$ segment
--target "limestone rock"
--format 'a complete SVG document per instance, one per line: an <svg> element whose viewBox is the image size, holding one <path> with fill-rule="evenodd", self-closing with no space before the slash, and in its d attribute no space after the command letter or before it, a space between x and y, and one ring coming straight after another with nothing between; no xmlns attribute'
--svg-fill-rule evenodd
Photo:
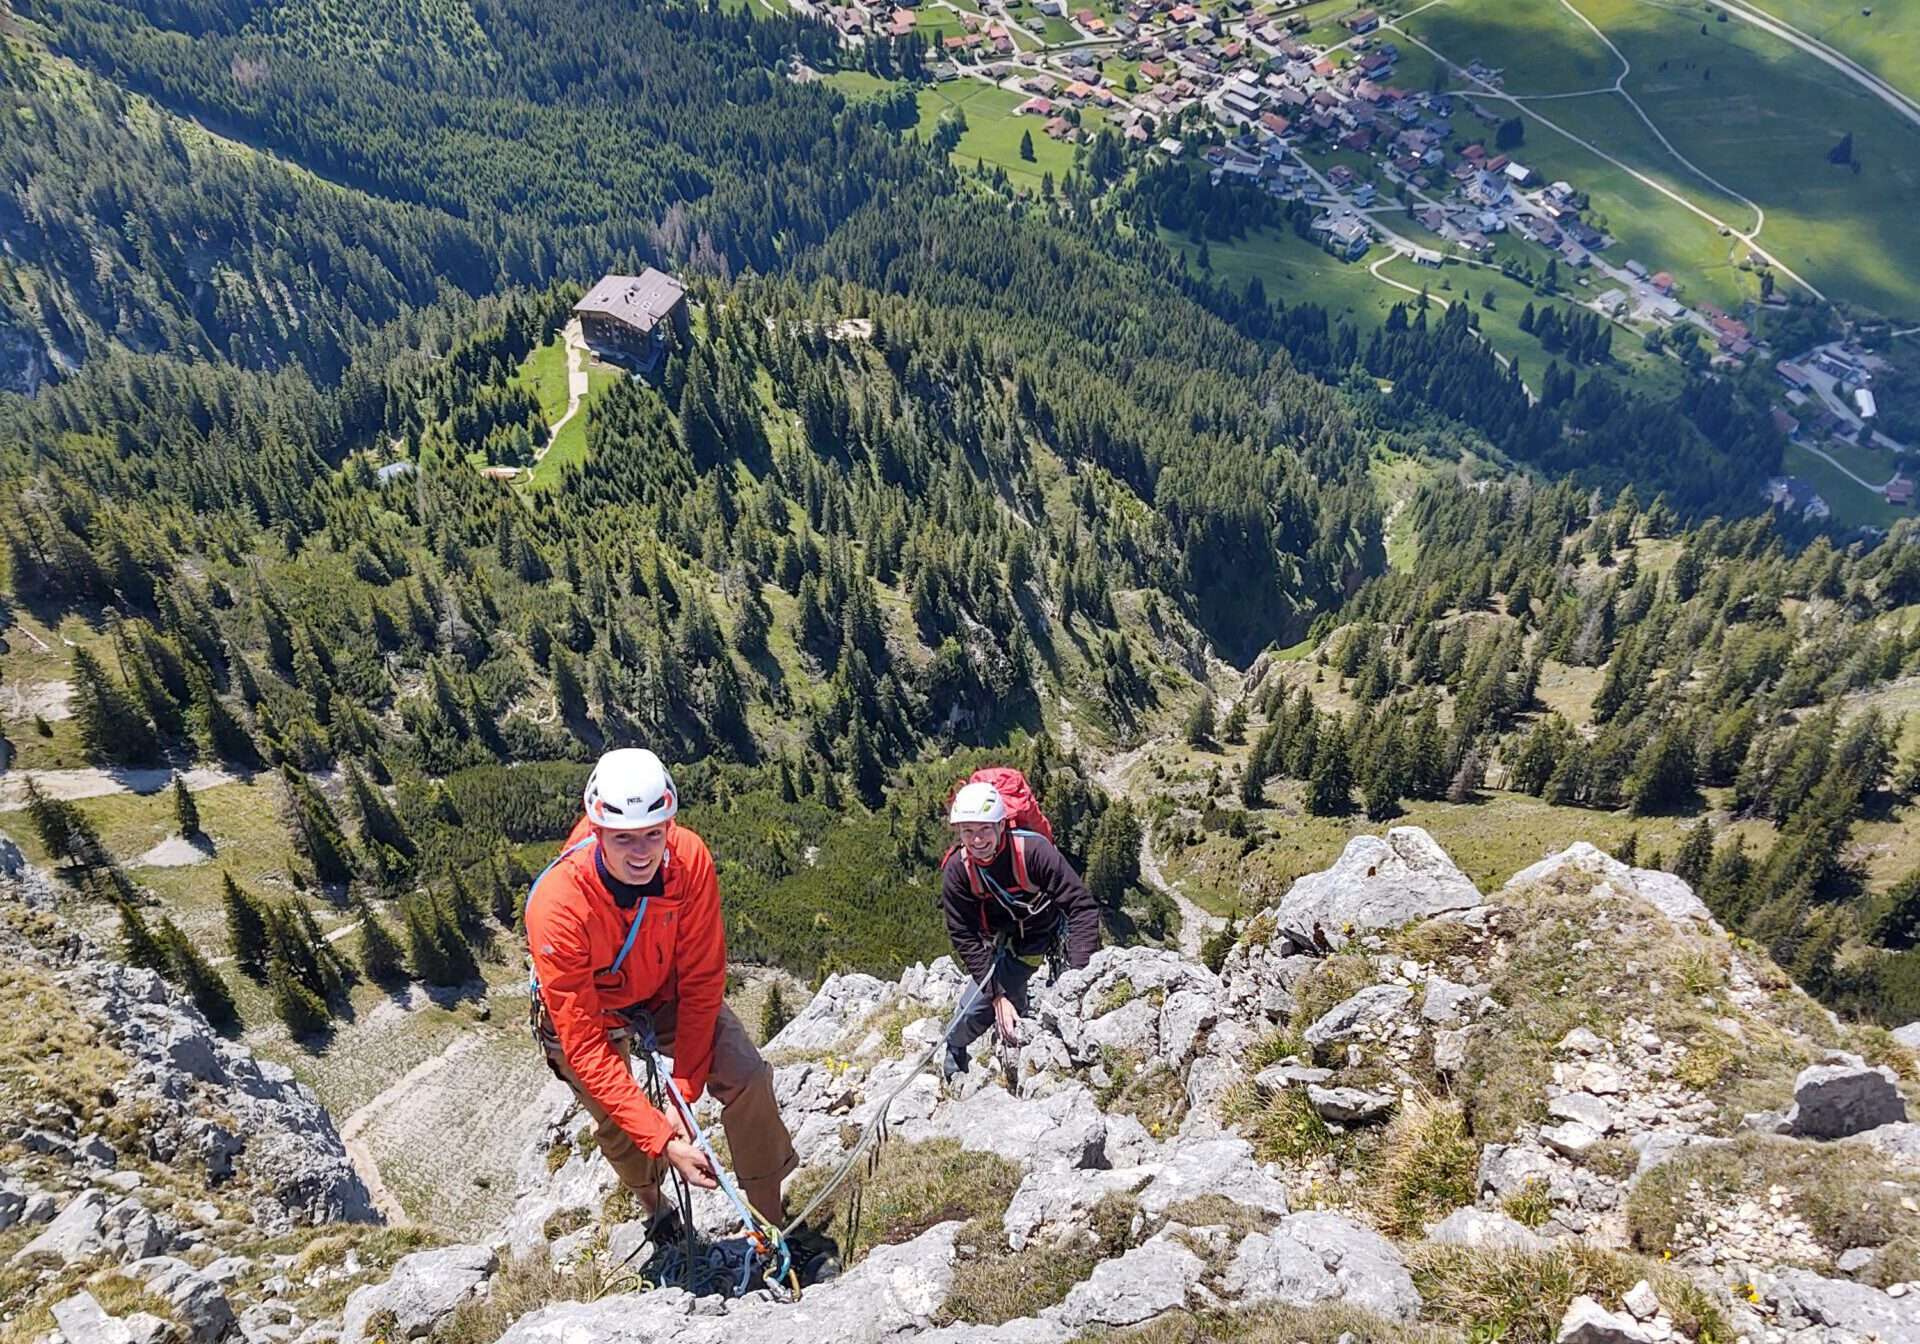
<svg viewBox="0 0 1920 1344"><path fill-rule="evenodd" d="M896 996L896 986L860 972L830 975L806 1005L765 1047L768 1053L826 1050L837 1045L874 1011Z"/></svg>
<svg viewBox="0 0 1920 1344"><path fill-rule="evenodd" d="M1557 1337L1557 1344L1654 1344L1653 1336L1630 1316L1610 1312L1592 1298L1584 1295L1574 1299L1563 1318Z"/></svg>
<svg viewBox="0 0 1920 1344"><path fill-rule="evenodd" d="M1460 985L1439 976L1434 976L1429 979L1421 1010L1422 1016L1427 1022L1438 1025L1453 1025L1470 1017L1474 1006L1487 996L1489 987Z"/></svg>
<svg viewBox="0 0 1920 1344"><path fill-rule="evenodd" d="M1920 1344L1920 1293L1897 1297L1863 1284L1826 1278L1805 1270L1792 1270L1757 1285L1763 1298L1780 1314L1808 1319L1813 1325L1878 1340L1880 1344Z"/></svg>
<svg viewBox="0 0 1920 1344"><path fill-rule="evenodd" d="M1425 830L1415 827L1393 827L1384 837L1362 836L1353 837L1331 869L1297 879L1275 911L1279 930L1302 947L1340 948L1357 932L1397 928L1444 912L1468 909L1481 903L1480 893Z"/></svg>
<svg viewBox="0 0 1920 1344"><path fill-rule="evenodd" d="M1641 1279L1623 1296L1623 1302L1629 1312L1639 1321L1650 1321L1658 1315L1661 1309L1661 1303L1648 1281Z"/></svg>
<svg viewBox="0 0 1920 1344"><path fill-rule="evenodd" d="M1312 1212L1288 1216L1270 1233L1253 1233L1244 1239L1223 1278L1223 1289L1248 1305L1272 1301L1303 1308L1326 1302L1343 1302L1395 1320L1413 1320L1422 1303L1403 1260L1389 1242L1365 1226L1336 1213Z"/></svg>
<svg viewBox="0 0 1920 1344"><path fill-rule="evenodd" d="M1474 1207L1465 1207L1454 1211L1438 1222L1426 1226L1427 1239L1441 1244L1461 1246L1478 1249L1537 1251L1547 1243L1527 1227L1501 1212Z"/></svg>
<svg viewBox="0 0 1920 1344"><path fill-rule="evenodd" d="M1504 886L1510 890L1546 881L1568 870L1590 875L1648 903L1676 925L1716 927L1709 910L1687 883L1672 874L1655 870L1632 868L1583 840L1558 854L1550 856L1512 876Z"/></svg>
<svg viewBox="0 0 1920 1344"><path fill-rule="evenodd" d="M1920 1051L1920 1021L1916 1021L1895 1029L1890 1034L1897 1043L1910 1050Z"/></svg>
<svg viewBox="0 0 1920 1344"><path fill-rule="evenodd" d="M1401 985L1379 984L1364 989L1331 1009L1307 1028L1303 1038L1315 1049L1377 1032L1381 1025L1405 1009L1412 997L1411 991Z"/></svg>
<svg viewBox="0 0 1920 1344"><path fill-rule="evenodd" d="M1205 1272L1205 1262L1183 1245L1162 1233L1116 1259L1097 1264L1089 1279L1075 1286L1054 1313L1060 1324L1077 1331L1096 1326L1124 1327L1138 1324L1185 1305L1189 1291Z"/></svg>
<svg viewBox="0 0 1920 1344"><path fill-rule="evenodd" d="M1906 1108L1892 1071L1885 1066L1869 1067L1856 1056L1831 1056L1832 1062L1809 1066L1796 1079L1794 1105L1786 1117L1792 1133L1805 1137L1836 1140L1907 1119Z"/></svg>
<svg viewBox="0 0 1920 1344"><path fill-rule="evenodd" d="M387 1338L411 1339L424 1336L484 1286L498 1263L494 1251L484 1246L461 1245L410 1254L399 1261L386 1283L361 1287L349 1297L342 1319L341 1344L361 1344L370 1337L369 1324L378 1313L393 1317Z"/></svg>
<svg viewBox="0 0 1920 1344"><path fill-rule="evenodd" d="M1556 1152L1571 1159L1579 1159L1600 1140L1600 1133L1579 1121L1571 1120L1558 1125L1544 1128L1540 1131L1541 1140Z"/></svg>
<svg viewBox="0 0 1920 1344"><path fill-rule="evenodd" d="M984 1087L952 1106L934 1120L935 1133L958 1139L967 1150L992 1152L1036 1171L1105 1167L1106 1119L1085 1087L1075 1083L1041 1100L1016 1098L998 1086Z"/></svg>
<svg viewBox="0 0 1920 1344"><path fill-rule="evenodd" d="M1002 1225L1009 1248L1017 1252L1036 1239L1061 1245L1087 1229L1093 1209L1109 1195L1134 1194L1155 1177L1158 1167L1136 1167L1117 1171L1034 1171L1024 1179L1003 1216Z"/></svg>
<svg viewBox="0 0 1920 1344"><path fill-rule="evenodd" d="M1576 1092L1550 1098L1547 1107L1549 1115L1557 1119L1579 1123L1599 1134L1609 1133L1616 1125L1613 1108L1609 1103L1589 1093Z"/></svg>
<svg viewBox="0 0 1920 1344"><path fill-rule="evenodd" d="M1150 1183L1139 1192L1141 1207L1149 1218L1161 1218L1172 1205L1203 1196L1218 1195L1276 1218L1290 1211L1285 1186L1257 1161L1251 1143L1234 1135L1179 1143L1166 1156Z"/></svg>
<svg viewBox="0 0 1920 1344"><path fill-rule="evenodd" d="M1458 1073L1466 1069L1471 1032L1463 1029L1442 1029L1434 1032L1433 1041L1433 1064L1438 1072L1449 1074Z"/></svg>
<svg viewBox="0 0 1920 1344"><path fill-rule="evenodd" d="M1398 1100L1393 1095L1374 1093L1351 1087L1327 1088L1309 1084L1307 1091L1310 1103L1323 1119L1344 1123L1366 1123L1382 1118L1392 1111Z"/></svg>
<svg viewBox="0 0 1920 1344"><path fill-rule="evenodd" d="M56 1268L99 1253L103 1245L101 1230L108 1206L99 1192L87 1189L66 1205L46 1229L13 1256L12 1263L25 1266L42 1266Z"/></svg>

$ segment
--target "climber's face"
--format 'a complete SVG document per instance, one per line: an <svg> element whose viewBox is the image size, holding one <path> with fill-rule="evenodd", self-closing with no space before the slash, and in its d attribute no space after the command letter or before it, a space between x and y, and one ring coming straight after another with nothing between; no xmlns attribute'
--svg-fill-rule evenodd
<svg viewBox="0 0 1920 1344"><path fill-rule="evenodd" d="M615 829L595 826L595 831L599 839L602 857L610 874L618 880L633 885L643 885L651 880L659 868L665 852L669 823L641 829Z"/></svg>
<svg viewBox="0 0 1920 1344"><path fill-rule="evenodd" d="M962 822L954 826L959 843L968 857L977 864L985 864L995 857L1000 847L1004 826L1002 822Z"/></svg>

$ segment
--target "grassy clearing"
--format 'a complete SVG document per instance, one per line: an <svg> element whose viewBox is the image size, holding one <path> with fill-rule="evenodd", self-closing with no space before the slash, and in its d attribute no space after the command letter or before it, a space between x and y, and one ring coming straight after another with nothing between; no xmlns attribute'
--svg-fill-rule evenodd
<svg viewBox="0 0 1920 1344"><path fill-rule="evenodd" d="M968 124L950 156L957 167L970 168L978 161L1004 168L1017 187L1036 193L1041 189L1043 176L1050 173L1058 186L1074 163L1075 147L1045 135L1043 118L1015 115L1014 111L1028 96L969 79L923 89L919 95L919 133L930 135L944 113L958 107ZM1034 160L1023 160L1019 152L1023 136L1031 134ZM1091 130L1101 120L1091 109L1084 115L1083 126Z"/></svg>
<svg viewBox="0 0 1920 1344"><path fill-rule="evenodd" d="M1912 97L1920 98L1920 9L1909 4L1863 5L1857 0L1762 0L1758 7L1845 54Z"/></svg>
<svg viewBox="0 0 1920 1344"><path fill-rule="evenodd" d="M834 88L854 99L869 98L888 93L898 86L898 81L888 80L862 70L842 70L824 76L820 82Z"/></svg>
<svg viewBox="0 0 1920 1344"><path fill-rule="evenodd" d="M999 1222L1021 1181L1019 1167L997 1155L965 1151L956 1140L937 1139L914 1143L891 1143L882 1148L876 1167L861 1179L860 1219L850 1238L844 1225L851 1191L844 1187L813 1219L816 1226L839 1235L850 1266L876 1246L904 1243L942 1222L979 1220L991 1224L997 1237ZM797 1209L811 1200L830 1172L822 1166L806 1168L791 1181L786 1195L790 1206Z"/></svg>
<svg viewBox="0 0 1920 1344"><path fill-rule="evenodd" d="M976 1325L994 1325L1034 1315L1060 1302L1103 1261L1119 1256L1129 1247L1138 1204L1130 1196L1107 1195L1092 1210L1090 1243L1068 1249L1031 1245L1019 1252L1007 1251L998 1214L973 1220L956 1238L957 1259L952 1290L940 1313L940 1324L960 1322Z"/></svg>
<svg viewBox="0 0 1920 1344"><path fill-rule="evenodd" d="M552 340L532 351L515 375L515 381L532 389L539 400L544 423L551 425L565 412L568 399L568 376L566 347L563 337L557 333Z"/></svg>
<svg viewBox="0 0 1920 1344"><path fill-rule="evenodd" d="M1732 1344L1735 1335L1717 1306L1687 1279L1647 1261L1575 1243L1543 1252L1505 1252L1426 1244L1414 1248L1409 1261L1429 1319L1464 1327L1470 1337L1510 1344L1549 1344L1556 1339L1567 1302L1580 1295L1590 1295L1612 1309L1620 1309L1622 1296L1643 1278L1649 1281L1679 1331L1702 1344Z"/></svg>
<svg viewBox="0 0 1920 1344"><path fill-rule="evenodd" d="M1397 25L1463 66L1476 59L1505 68L1503 90L1514 95L1561 94L1608 86L1620 71L1620 63L1597 37L1555 0L1502 0L1497 6L1482 0L1449 0Z"/></svg>
<svg viewBox="0 0 1920 1344"><path fill-rule="evenodd" d="M626 375L623 371L598 363L589 363L587 367L588 387L579 411L554 437L543 456L532 470L531 483L535 488L550 488L558 484L562 470L567 464L585 461L587 453L587 422L591 406L605 390Z"/></svg>
<svg viewBox="0 0 1920 1344"><path fill-rule="evenodd" d="M1920 1238L1920 1213L1913 1210L1915 1187L1875 1150L1858 1144L1816 1144L1758 1135L1743 1135L1730 1145L1690 1150L1653 1169L1635 1185L1627 1204L1628 1228L1634 1249L1653 1256L1683 1248L1676 1238L1676 1225L1700 1212L1702 1200L1724 1208L1750 1198L1765 1202L1772 1187L1781 1186L1792 1192L1788 1211L1804 1220L1815 1239L1833 1254L1857 1246L1909 1245Z"/></svg>
<svg viewBox="0 0 1920 1344"><path fill-rule="evenodd" d="M1869 490L1833 466L1831 462L1797 443L1788 442L1783 457L1783 468L1786 473L1806 479L1833 511L1834 520L1844 526L1865 526L1887 528L1903 517L1911 516L1911 510L1893 507L1878 491Z"/></svg>

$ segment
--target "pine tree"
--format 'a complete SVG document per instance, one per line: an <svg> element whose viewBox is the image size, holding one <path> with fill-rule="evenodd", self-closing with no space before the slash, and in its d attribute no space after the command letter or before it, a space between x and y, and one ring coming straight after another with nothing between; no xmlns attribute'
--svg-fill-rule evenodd
<svg viewBox="0 0 1920 1344"><path fill-rule="evenodd" d="M1089 848L1086 876L1087 887L1096 900L1111 908L1117 908L1127 892L1139 878L1139 851L1141 843L1141 827L1128 802L1121 800L1113 803L1102 813Z"/></svg>
<svg viewBox="0 0 1920 1344"><path fill-rule="evenodd" d="M1266 804L1264 785L1266 766L1264 753L1257 746L1244 764L1239 782L1238 795L1243 806L1249 811L1257 810Z"/></svg>
<svg viewBox="0 0 1920 1344"><path fill-rule="evenodd" d="M1200 698L1189 715L1185 729L1185 740L1190 746L1201 747L1210 743L1215 730L1215 705L1210 691L1203 690Z"/></svg>
<svg viewBox="0 0 1920 1344"><path fill-rule="evenodd" d="M344 999L351 968L319 928L311 907L303 902L295 901L293 907L308 954L319 975L320 983L318 990L324 1000Z"/></svg>
<svg viewBox="0 0 1920 1344"><path fill-rule="evenodd" d="M270 965L269 984L277 1013L291 1034L296 1038L321 1033L329 1027L331 1021L325 1002L294 975L284 960L276 958Z"/></svg>
<svg viewBox="0 0 1920 1344"><path fill-rule="evenodd" d="M360 963L362 971L370 981L380 984L392 983L405 978L405 964L402 950L392 934L369 903L362 898L353 905L360 924Z"/></svg>
<svg viewBox="0 0 1920 1344"><path fill-rule="evenodd" d="M1689 831L1681 848L1676 856L1672 872L1698 891L1706 879L1714 858L1714 847L1711 827L1707 818L1703 817Z"/></svg>
<svg viewBox="0 0 1920 1344"><path fill-rule="evenodd" d="M346 883L353 879L355 868L353 852L330 806L308 781L289 765L283 765L282 770L296 847L312 866L317 880L323 883Z"/></svg>
<svg viewBox="0 0 1920 1344"><path fill-rule="evenodd" d="M1320 729L1313 747L1313 756L1306 797L1307 811L1316 816L1342 816L1351 810L1352 773L1344 727L1336 717L1326 721Z"/></svg>
<svg viewBox="0 0 1920 1344"><path fill-rule="evenodd" d="M238 1021L238 1013L230 991L218 972L170 918L163 918L158 936L159 943L166 951L173 979L184 989L210 1025L220 1029Z"/></svg>
<svg viewBox="0 0 1920 1344"><path fill-rule="evenodd" d="M170 968L168 952L160 943L130 900L124 899L117 901L123 954L127 964L167 974Z"/></svg>
<svg viewBox="0 0 1920 1344"><path fill-rule="evenodd" d="M780 983L776 979L770 987L767 997L763 1003L760 1021L760 1035L762 1044L769 1041L791 1020L792 1014L786 1003Z"/></svg>
<svg viewBox="0 0 1920 1344"><path fill-rule="evenodd" d="M236 883L229 873L223 873L223 903L229 937L235 959L243 973L257 979L263 978L273 951L267 919L257 901Z"/></svg>
<svg viewBox="0 0 1920 1344"><path fill-rule="evenodd" d="M88 759L97 764L148 764L159 758L159 743L146 719L127 692L114 683L97 659L85 649L76 647L73 657L73 706L82 746Z"/></svg>
<svg viewBox="0 0 1920 1344"><path fill-rule="evenodd" d="M1239 935L1237 911L1229 916L1225 924L1202 943L1200 955L1202 963L1217 975L1221 972L1228 957L1237 943Z"/></svg>
<svg viewBox="0 0 1920 1344"><path fill-rule="evenodd" d="M173 778L173 798L179 832L182 837L190 839L200 834L201 826L197 805L181 774L176 772Z"/></svg>
<svg viewBox="0 0 1920 1344"><path fill-rule="evenodd" d="M1248 718L1245 697L1235 702L1229 710L1222 724L1222 734L1225 742L1236 745L1244 743Z"/></svg>
<svg viewBox="0 0 1920 1344"><path fill-rule="evenodd" d="M460 930L464 933L476 933L485 929L486 921L484 912L460 873L456 871L451 875L448 904L448 908Z"/></svg>
<svg viewBox="0 0 1920 1344"><path fill-rule="evenodd" d="M441 983L451 985L459 985L480 977L480 968L458 920L448 908L437 900L432 903L433 935L441 951L445 970L452 978Z"/></svg>
<svg viewBox="0 0 1920 1344"><path fill-rule="evenodd" d="M520 904L519 897L524 891L518 891L505 879L503 862L497 855L488 862L487 869L489 888L489 906L493 919L504 928L510 929L515 926Z"/></svg>

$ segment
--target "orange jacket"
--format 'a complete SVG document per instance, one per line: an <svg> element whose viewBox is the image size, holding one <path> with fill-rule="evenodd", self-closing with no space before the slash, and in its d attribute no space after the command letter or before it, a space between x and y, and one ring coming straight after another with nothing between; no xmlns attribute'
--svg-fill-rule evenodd
<svg viewBox="0 0 1920 1344"><path fill-rule="evenodd" d="M563 856L537 881L525 911L530 951L541 995L570 1068L593 1097L647 1155L659 1156L675 1133L670 1123L650 1102L606 1034L623 1023L616 1010L668 999L676 1001L674 1083L690 1103L700 1095L711 1070L714 1029L724 990L726 957L715 866L699 835L677 824L668 831L662 894L648 899L641 928L619 972L610 974L634 915L619 908L599 877L592 830L583 816L563 847Z"/></svg>

